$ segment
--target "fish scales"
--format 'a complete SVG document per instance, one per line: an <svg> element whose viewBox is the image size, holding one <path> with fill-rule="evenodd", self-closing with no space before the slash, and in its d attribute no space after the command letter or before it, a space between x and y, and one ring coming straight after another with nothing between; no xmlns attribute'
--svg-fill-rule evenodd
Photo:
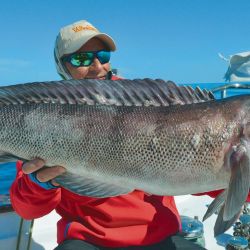
<svg viewBox="0 0 250 250"><path fill-rule="evenodd" d="M48 166L57 165L65 166L71 171L76 174L96 172L98 177L110 179L117 178L125 185L132 185L136 188L142 188L151 193L174 195L200 191L212 190L220 175L225 173L222 168L224 159L224 155L234 136L237 123L233 118L230 124L220 115L215 115L220 106L216 103L211 103L209 110L206 104L202 103L198 105L166 107L135 107L70 105L48 104L17 105L7 106L1 109L1 126L0 142L4 150L23 159L31 159L39 157L45 160ZM215 188L223 188L228 180L228 176ZM196 115L203 113L206 108L206 115ZM200 190L197 185L205 185ZM187 117L187 107L190 111ZM189 186L183 190L183 185ZM180 188L175 187L182 183ZM219 154L222 150L224 154Z"/></svg>

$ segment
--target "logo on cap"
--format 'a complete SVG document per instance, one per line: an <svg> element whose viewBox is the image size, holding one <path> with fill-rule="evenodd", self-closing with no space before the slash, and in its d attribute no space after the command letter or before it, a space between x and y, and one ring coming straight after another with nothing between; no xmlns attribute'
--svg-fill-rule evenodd
<svg viewBox="0 0 250 250"><path fill-rule="evenodd" d="M79 32L85 30L90 30L98 32L98 30L92 26L88 25L85 26L79 25L74 27L71 29L75 32Z"/></svg>

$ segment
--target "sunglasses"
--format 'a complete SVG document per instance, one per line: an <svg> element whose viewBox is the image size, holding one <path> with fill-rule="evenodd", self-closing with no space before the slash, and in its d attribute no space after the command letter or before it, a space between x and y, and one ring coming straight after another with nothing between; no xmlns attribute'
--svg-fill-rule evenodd
<svg viewBox="0 0 250 250"><path fill-rule="evenodd" d="M90 66L93 62L96 57L100 62L102 64L108 63L110 61L110 57L111 55L110 51L102 50L98 51L90 51L75 53L68 56L63 57L62 60L64 62L68 62L74 67L79 67L83 66L85 67Z"/></svg>

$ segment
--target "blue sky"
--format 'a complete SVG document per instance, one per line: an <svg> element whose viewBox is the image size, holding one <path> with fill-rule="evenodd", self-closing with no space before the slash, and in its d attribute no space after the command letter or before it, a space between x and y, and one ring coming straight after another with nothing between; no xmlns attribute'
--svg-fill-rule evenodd
<svg viewBox="0 0 250 250"><path fill-rule="evenodd" d="M218 57L219 51L227 57L233 54L250 50L250 0L244 0L149 0L84 0L80 1L46 0L41 1L19 0L2 0L0 11L0 28L1 32L0 47L0 85L5 85L36 81L59 80L53 61L53 50L55 38L61 27L81 19L88 20L100 30L112 36L116 42L118 50L112 54L112 66L119 69L120 74L126 78L161 78L166 80L170 79L178 83L223 82L223 76L227 69L227 63Z"/></svg>

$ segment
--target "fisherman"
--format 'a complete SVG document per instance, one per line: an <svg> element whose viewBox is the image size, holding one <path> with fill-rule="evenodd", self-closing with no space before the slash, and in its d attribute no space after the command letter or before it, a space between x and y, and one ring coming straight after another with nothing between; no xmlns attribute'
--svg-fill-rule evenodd
<svg viewBox="0 0 250 250"><path fill-rule="evenodd" d="M45 167L46 162L37 158L23 164L21 160L17 162L17 176L10 190L11 199L13 207L20 216L28 220L41 217L55 210L61 217L57 225L58 229L57 237L58 245L55 249L59 250L108 249L164 249L169 250L173 249L194 250L203 248L177 235L181 228L181 221L173 197L151 195L138 190L122 196L99 199L77 195L59 186L53 179L66 171L63 166ZM111 73L110 54L117 49L113 39L106 34L101 32L87 21L82 20L62 28L57 36L55 44L54 55L58 74L64 79L109 79L114 80L119 79ZM209 192L214 198L219 192Z"/></svg>

